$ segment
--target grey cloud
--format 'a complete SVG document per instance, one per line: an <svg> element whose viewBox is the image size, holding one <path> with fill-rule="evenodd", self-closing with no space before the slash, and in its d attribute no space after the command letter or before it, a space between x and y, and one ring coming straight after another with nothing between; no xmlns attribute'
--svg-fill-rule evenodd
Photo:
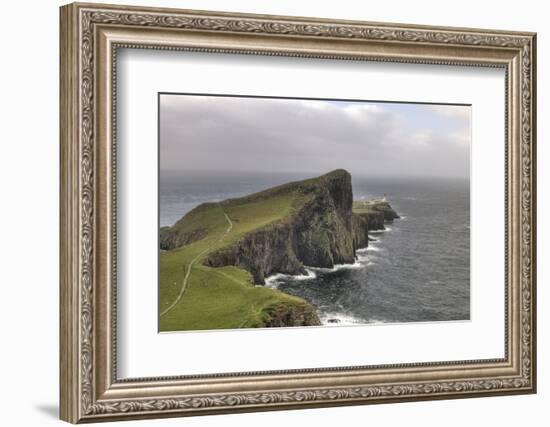
<svg viewBox="0 0 550 427"><path fill-rule="evenodd" d="M306 172L321 173L338 168L347 168L352 174L381 175L467 176L469 172L469 112L463 107L449 112L438 106L428 113L429 122L411 123L404 114L382 103L376 104L345 103L321 101L175 95L161 95L160 130L161 166L162 170L177 169ZM456 119L452 127L445 124L449 117Z"/></svg>

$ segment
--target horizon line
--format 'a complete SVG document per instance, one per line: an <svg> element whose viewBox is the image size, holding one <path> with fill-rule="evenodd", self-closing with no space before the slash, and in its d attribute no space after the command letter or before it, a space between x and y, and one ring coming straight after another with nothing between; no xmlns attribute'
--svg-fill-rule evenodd
<svg viewBox="0 0 550 427"><path fill-rule="evenodd" d="M167 172L186 173L209 173L218 175L219 174L258 174L271 175L275 174L282 175L286 174L293 175L303 175L320 176L338 170L345 170L353 176L380 178L443 178L466 179L470 179L471 178L470 174L464 175L443 175L429 174L425 175L419 174L391 174L363 173L351 172L346 168L341 167L339 168L333 168L320 171L277 171L255 170L240 170L218 169L165 169L159 168L159 173Z"/></svg>

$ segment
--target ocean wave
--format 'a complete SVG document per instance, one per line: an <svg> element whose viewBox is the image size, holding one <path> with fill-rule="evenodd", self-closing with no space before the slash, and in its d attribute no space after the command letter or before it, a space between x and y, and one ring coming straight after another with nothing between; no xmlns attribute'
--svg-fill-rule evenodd
<svg viewBox="0 0 550 427"><path fill-rule="evenodd" d="M380 252L384 250L381 247L373 245L369 245L369 246L365 248L361 248L356 250L356 254L358 258L362 258L363 255L366 261L366 259L369 252Z"/></svg>
<svg viewBox="0 0 550 427"><path fill-rule="evenodd" d="M386 229L376 230L369 231L369 234L376 234L383 233L387 232L392 231L392 228L386 225L385 228Z"/></svg>
<svg viewBox="0 0 550 427"><path fill-rule="evenodd" d="M335 272L340 270L353 269L357 269L364 268L366 259L362 257L358 257L358 258L354 263L342 264L336 264L331 268L317 267L313 267L309 266L306 268L316 271L328 273Z"/></svg>
<svg viewBox="0 0 550 427"><path fill-rule="evenodd" d="M333 273L342 270L348 270L361 269L376 264L373 260L374 255L373 252L384 252L384 249L378 246L378 241L370 242L369 246L362 248L356 250L356 259L354 263L336 264L331 268L309 266L305 266L306 274L298 275L293 275L280 273L274 274L265 278L265 286L272 288L277 288L280 284L290 280L294 281L298 281L315 279L317 276L316 272L323 273ZM379 230L382 232L391 231L391 227L387 227L386 230Z"/></svg>
<svg viewBox="0 0 550 427"><path fill-rule="evenodd" d="M310 268L306 268L306 274L294 275L279 273L269 276L265 280L265 286L272 288L276 288L282 282L289 279L298 281L315 279L317 276L315 272Z"/></svg>
<svg viewBox="0 0 550 427"><path fill-rule="evenodd" d="M283 283L289 280L295 281L299 281L315 279L317 276L316 272L323 273L333 273L341 270L356 269L360 269L370 265L376 264L370 260L370 257L366 255L366 247L365 251L357 254L356 260L354 263L340 264L335 264L332 268L320 267L306 266L306 274L300 275L294 275L279 273L269 276L265 278L265 287L277 288L279 284Z"/></svg>

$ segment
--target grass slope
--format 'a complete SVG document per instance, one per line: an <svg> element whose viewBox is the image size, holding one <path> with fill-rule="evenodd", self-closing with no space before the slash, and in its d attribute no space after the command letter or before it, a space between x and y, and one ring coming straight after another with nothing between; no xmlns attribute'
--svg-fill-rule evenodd
<svg viewBox="0 0 550 427"><path fill-rule="evenodd" d="M380 213L388 216L388 218L393 217L397 217L397 215L389 203L383 200L376 200L359 201L353 201L353 212L359 214L369 214Z"/></svg>
<svg viewBox="0 0 550 427"><path fill-rule="evenodd" d="M247 271L231 266L220 268L212 268L201 264L205 257L211 252L234 243L247 233L287 217L305 201L304 196L298 191L287 185L272 189L239 199L230 199L221 203L210 203L202 205L189 213L174 225L175 229L190 233L200 229L206 235L202 239L177 249L160 253L160 293L159 306L161 331L192 330L249 327L261 326L269 312L282 304L301 305L307 304L304 300L264 287L254 287L251 276ZM186 275L188 276L182 295L182 286Z"/></svg>

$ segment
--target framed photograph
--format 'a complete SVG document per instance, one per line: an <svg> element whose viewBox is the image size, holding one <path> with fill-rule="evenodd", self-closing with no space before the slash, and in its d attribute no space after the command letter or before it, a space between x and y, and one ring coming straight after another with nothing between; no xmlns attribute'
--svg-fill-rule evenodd
<svg viewBox="0 0 550 427"><path fill-rule="evenodd" d="M73 4L61 7L61 213L60 354L61 418L72 423L221 413L529 393L536 392L536 307L535 34L529 33L89 4Z"/></svg>

